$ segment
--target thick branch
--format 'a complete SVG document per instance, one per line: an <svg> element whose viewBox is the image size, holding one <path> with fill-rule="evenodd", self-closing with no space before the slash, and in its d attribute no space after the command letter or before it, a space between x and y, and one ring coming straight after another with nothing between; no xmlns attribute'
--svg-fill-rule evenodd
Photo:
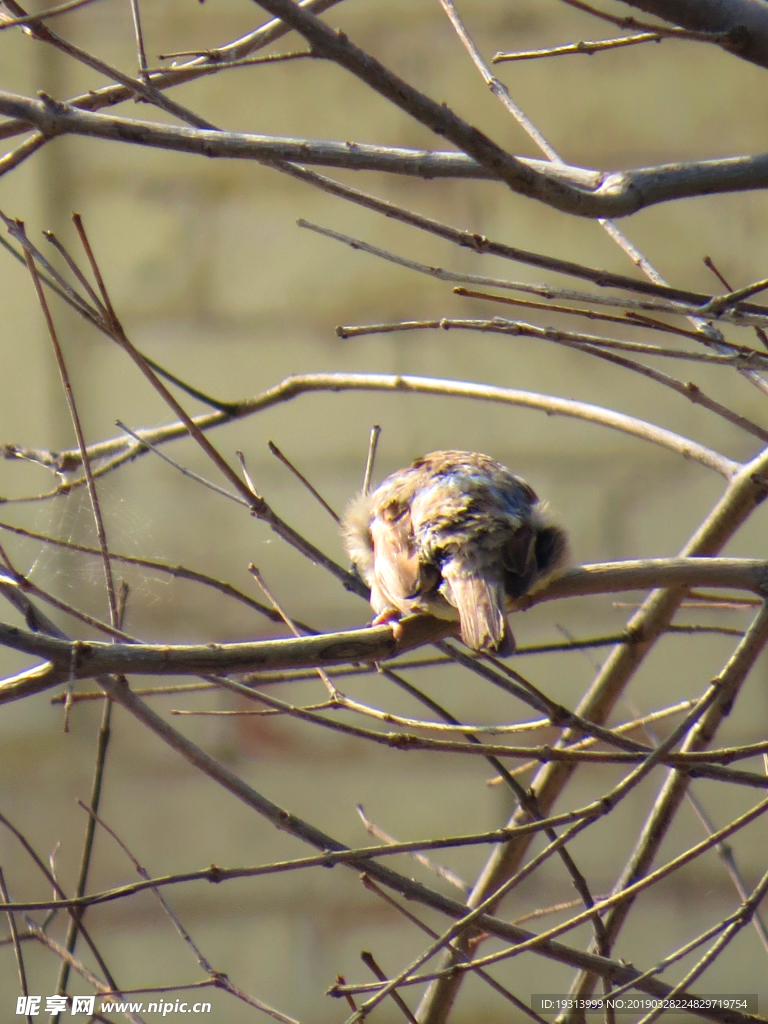
<svg viewBox="0 0 768 1024"><path fill-rule="evenodd" d="M626 3L686 29L723 34L725 38L718 42L723 48L741 58L764 67L768 67L768 5L762 0L622 0Z"/></svg>
<svg viewBox="0 0 768 1024"><path fill-rule="evenodd" d="M50 669L36 669L0 684L0 701L28 695L30 676L41 690L63 679L91 678L112 673L165 675L226 673L236 671L326 666L356 661L383 660L454 633L457 624L421 615L403 620L403 637L397 641L389 624L315 636L240 643L189 645L131 644L63 640L0 623L0 644L50 661ZM544 600L664 586L734 588L768 596L768 564L761 560L698 558L673 558L588 565L568 571L535 594L526 596L518 603L521 610Z"/></svg>
<svg viewBox="0 0 768 1024"><path fill-rule="evenodd" d="M0 91L0 113L24 120L47 136L73 134L219 158L252 160L266 163L287 162L360 170L375 170L426 178L444 177L500 180L495 171L464 153L407 149L328 140L307 140L175 126L94 113L49 98L35 99ZM768 153L616 171L599 171L530 158L511 157L526 175L506 183L515 191L570 214L591 218L621 217L662 202L703 195L768 188Z"/></svg>

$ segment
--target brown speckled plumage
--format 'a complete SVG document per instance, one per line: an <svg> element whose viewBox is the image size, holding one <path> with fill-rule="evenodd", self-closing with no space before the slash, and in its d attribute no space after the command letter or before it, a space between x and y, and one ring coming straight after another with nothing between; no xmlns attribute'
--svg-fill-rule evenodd
<svg viewBox="0 0 768 1024"><path fill-rule="evenodd" d="M483 454L459 451L437 451L424 456L408 468L389 475L375 491L355 496L341 521L345 545L352 562L371 589L371 604L379 622L416 612L428 612L441 618L459 618L462 639L470 648L510 653L515 645L504 614L509 604L564 567L567 559L567 540L564 531L549 521L533 489L503 466Z"/></svg>

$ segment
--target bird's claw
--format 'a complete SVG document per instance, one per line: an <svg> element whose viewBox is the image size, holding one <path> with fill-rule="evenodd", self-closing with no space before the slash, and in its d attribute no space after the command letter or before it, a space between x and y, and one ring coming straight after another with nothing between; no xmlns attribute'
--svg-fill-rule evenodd
<svg viewBox="0 0 768 1024"><path fill-rule="evenodd" d="M383 624L389 624L392 630L395 641L399 643L403 639L404 631L400 619L400 612L396 609L389 608L378 614L372 620L371 625L375 626Z"/></svg>

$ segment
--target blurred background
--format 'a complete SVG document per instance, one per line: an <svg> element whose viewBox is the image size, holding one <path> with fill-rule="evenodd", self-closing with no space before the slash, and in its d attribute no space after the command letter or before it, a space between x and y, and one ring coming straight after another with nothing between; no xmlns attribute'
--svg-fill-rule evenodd
<svg viewBox="0 0 768 1024"><path fill-rule="evenodd" d="M186 380L223 400L252 397L292 374L319 371L406 373L484 382L594 402L661 424L741 460L758 450L755 440L641 376L538 341L444 330L339 340L335 326L419 318L490 316L506 311L453 295L449 286L298 228L299 217L436 267L532 282L568 283L561 277L464 250L344 202L252 162L215 160L83 138L58 138L0 180L0 210L23 220L33 241L50 228L76 253L71 212L81 213L118 313L134 345ZM325 393L300 397L213 432L211 438L230 461L242 449L255 484L276 511L337 561L345 561L335 523L266 448L272 439L339 512L361 484L371 424L382 426L375 480L429 450L453 447L487 452L527 479L568 529L576 562L676 554L725 488L719 476L664 450L587 423L460 399L359 393ZM605 170L761 151L768 127L764 72L709 45L669 41L597 55L522 62L496 68L514 98L567 161ZM482 760L386 750L283 718L172 718L174 723L266 796L352 846L370 843L354 805L399 840L496 828L508 819L511 800ZM167 890L167 897L209 961L241 988L302 1021L343 1021L349 1007L322 995L338 976L371 981L358 956L366 948L391 972L420 952L425 938L361 886L353 872L338 869ZM253 561L289 614L325 631L369 621L369 607L243 512L149 454L100 481L99 489L111 549L199 569L261 598L246 568ZM226 795L116 708L101 813L151 875L301 856L308 851ZM245 68L175 88L169 94L217 125L236 131L432 148L445 145L335 65L310 60ZM1 708L0 809L54 865L63 889L74 889L86 816L75 801L89 797L101 702L75 704L68 734L48 693ZM323 16L392 69L518 154L537 156L532 144L486 89L436 0L345 1ZM333 171L332 176L429 216L509 244L628 274L634 268L596 223L566 216L486 181L430 181ZM672 285L712 292L722 290L702 261L708 254L735 287L767 275L768 207L761 191L660 204L621 226ZM0 442L57 450L75 443L45 325L26 269L0 251ZM88 442L113 437L117 418L135 429L170 421L172 415L121 351L55 299L53 307ZM242 605L189 582L119 565L130 590L125 629L147 641L198 642L256 638L285 632ZM714 851L640 899L614 953L642 968L737 907L739 900ZM92 909L86 920L122 987L199 981L198 965L150 893ZM555 0L463 0L459 9L483 55L611 36L612 28ZM667 636L633 681L615 722L700 693L734 649L732 636ZM171 1L141 8L147 57L220 46L266 21L258 7L239 0ZM39 89L61 99L101 86L106 80L14 29L0 34L0 88L33 97ZM107 616L100 561L2 533L0 539L19 570L79 607ZM572 851L596 895L610 891L663 776L655 774ZM534 608L513 623L520 646L620 631L630 611L603 596ZM129 4L105 0L51 23L64 37L133 75L137 60ZM465 722L510 721L530 715L507 696L458 670L421 671L413 678ZM0 520L90 544L95 533L85 492L53 499L3 505ZM768 992L765 951L747 928L699 984L702 992ZM575 708L604 650L513 661L553 698ZM763 657L718 738L718 745L762 740L768 723L768 671ZM747 417L766 424L766 397L734 373L685 365L681 371ZM574 896L561 862L554 860L501 908L509 920ZM531 954L499 967L498 977L517 991L566 991L572 973ZM48 888L14 837L0 829L0 859L12 899L48 899ZM48 492L56 483L49 471L28 462L0 461L0 496L13 499ZM509 1005L472 977L462 989L452 1021L511 1020ZM89 888L100 889L134 880L133 866L110 838L99 832ZM343 683L350 695L408 716L423 712L384 679L366 676ZM694 788L718 826L755 798L700 780ZM602 767L581 769L568 791L567 806L580 806L621 777ZM765 823L733 841L748 883L764 871ZM50 954L28 943L30 993L53 994L58 965ZM766 509L756 511L726 553L765 558ZM691 808L683 808L661 851L665 860L706 834ZM9 1019L18 985L12 947L0 947L0 1018ZM446 851L439 859L471 884L488 855L485 847ZM236 709L231 694L157 698L157 709ZM214 1021L252 1021L254 1009L211 990ZM746 628L749 613L696 611L679 620ZM280 687L286 701L323 700L320 680ZM167 451L206 476L215 471L186 440ZM130 101L114 111L123 116L171 122L162 111ZM439 888L446 884L409 860L392 865ZM1 650L2 675L19 671L29 659ZM267 52L296 48L290 35ZM93 635L62 616L63 629ZM399 1019L385 1003L376 1020ZM1 618L23 624L8 605Z"/></svg>

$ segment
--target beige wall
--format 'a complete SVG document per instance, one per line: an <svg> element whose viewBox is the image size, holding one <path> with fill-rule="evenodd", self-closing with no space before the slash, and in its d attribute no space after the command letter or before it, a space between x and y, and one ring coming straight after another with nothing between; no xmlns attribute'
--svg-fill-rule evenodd
<svg viewBox="0 0 768 1024"><path fill-rule="evenodd" d="M440 332L339 341L335 325L423 317L486 315L487 307L452 296L449 287L301 230L294 221L305 218L429 264L538 282L544 272L465 252L337 200L252 163L216 161L82 139L59 139L0 181L0 209L25 220L31 237L52 226L75 249L69 211L81 212L126 330L140 348L193 383L224 399L252 396L296 372L346 370L413 373L496 383L609 405L682 432L739 459L756 449L745 435L643 378L534 341ZM266 450L272 438L339 509L360 484L370 424L383 425L377 476L439 446L485 450L522 474L546 497L570 532L577 561L674 554L723 490L721 479L660 449L584 423L453 399L323 393L299 398L211 435L227 458L242 448L258 487L278 512L336 559L344 559L334 525ZM606 169L760 150L766 133L765 72L706 47L671 42L617 53L508 66L499 73L516 99L568 160ZM341 1021L347 1008L321 995L337 974L365 978L358 951L369 947L389 972L420 951L421 938L341 870L173 890L171 902L209 960L239 986L303 1021ZM489 770L473 758L448 763L422 754L388 752L285 721L174 720L258 789L347 843L365 843L355 803L400 839L496 827L508 814L506 793L484 786ZM100 485L110 544L116 550L190 564L255 593L245 566L253 560L290 613L323 629L361 624L370 610L247 516L149 455ZM102 813L152 874L300 856L303 849L239 806L117 711ZM336 67L308 62L232 72L176 90L173 97L232 130L430 146L434 139ZM85 820L74 799L88 799L98 712L91 704L76 706L69 735L46 694L3 709L0 719L0 810L24 830L44 858L60 843L55 864L64 888L73 889ZM533 155L532 146L487 93L435 2L348 3L325 16L408 78L518 152ZM553 212L490 183L410 181L373 174L338 175L361 188L510 244L628 273L632 267L596 224ZM766 275L768 244L766 195L755 193L657 206L624 223L626 232L674 285L712 289L702 258L708 254L737 286ZM26 271L0 252L0 440L56 449L74 442ZM117 416L135 428L169 419L160 401L115 347L58 306L56 311L89 441L113 435ZM147 639L207 641L270 635L273 626L195 586L130 570L129 631ZM87 918L119 982L125 986L200 979L193 958L149 895L94 910ZM713 853L643 901L616 954L643 966L738 905ZM466 0L460 8L485 55L611 33L555 1ZM698 692L729 656L732 638L668 638L633 683L628 697L642 711ZM224 43L258 24L255 6L220 2L145 5L148 54ZM37 42L0 33L1 87L32 95L39 88L62 98L101 83ZM18 566L95 614L105 614L98 562L57 556L38 544L7 541ZM585 859L594 892L609 890L654 796L657 775L574 854ZM597 634L620 628L627 613L604 598L536 609L515 623L519 644ZM106 2L56 23L60 32L125 69L134 68L128 6ZM510 720L527 712L479 682L451 671L417 678L457 715L470 720ZM88 502L81 495L0 509L0 518L62 536L91 537ZM711 971L703 991L767 991L764 954L749 930ZM548 693L572 707L589 681L600 652L519 662ZM719 737L725 743L764 739L768 712L764 659ZM764 424L766 398L735 375L667 365ZM47 894L15 840L0 829L0 860L13 898ZM559 863L551 863L535 887L525 887L504 911L510 917L573 896ZM569 973L531 956L498 973L516 991L567 988ZM509 1021L508 1007L477 981L467 983L455 1020ZM132 879L132 868L111 841L100 834L91 883L97 889ZM1 462L0 495L26 495L52 486L40 468ZM379 678L344 684L359 698L408 715L419 711ZM727 551L757 557L765 553L766 509L762 509ZM567 798L574 807L604 789L609 772L584 771ZM764 844L738 838L734 844L751 882L764 870ZM736 812L714 782L696 787L718 825ZM32 992L53 992L51 958L29 951ZM214 992L214 1021L250 1021L256 1011ZM703 835L692 813L685 808L663 856ZM486 854L467 849L440 858L471 882ZM228 696L158 699L157 707L233 707ZM17 992L12 953L0 949L0 993ZM173 446L173 456L213 477L203 457L187 442ZM320 681L284 688L290 699L322 700ZM144 105L124 104L123 116L164 118ZM25 659L0 651L3 675L21 668ZM403 862L401 870L431 880L420 867ZM680 621L716 621L693 611ZM728 794L747 806L754 794Z"/></svg>

